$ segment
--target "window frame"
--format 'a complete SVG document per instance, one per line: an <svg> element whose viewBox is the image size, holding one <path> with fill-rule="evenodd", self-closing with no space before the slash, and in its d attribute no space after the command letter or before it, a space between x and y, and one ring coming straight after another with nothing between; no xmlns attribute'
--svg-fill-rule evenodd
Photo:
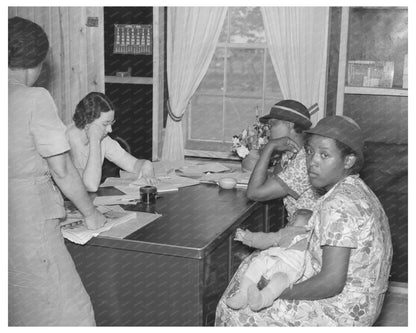
<svg viewBox="0 0 416 333"><path fill-rule="evenodd" d="M192 98L186 111L183 121L185 153L185 157L204 157L224 159L235 160L240 160L240 158L231 153L232 135L237 133L230 134L229 141L193 139L191 137L192 105ZM219 48L224 48L225 54L223 73L224 90L221 94L209 93L200 93L196 92L195 95L202 96L222 96L222 102L223 106L222 113L222 129L224 133L226 98L240 98L244 99L244 96L227 94L227 67L229 63L227 56L228 51L234 49L242 49L263 50L263 62L262 95L258 97L261 101L261 104L257 110L255 116L260 116L264 115L265 102L268 100L275 100L275 98L266 98L266 79L268 60L271 61L271 58L269 54L269 49L266 41L263 43L234 43L227 41L219 41L216 46L215 51ZM219 150L208 150L204 147L209 145L216 145L224 150L224 146L229 146L229 151L227 152ZM227 12L228 28L228 32L227 39L229 39L229 34L231 22L230 11ZM254 97L246 97L251 99Z"/></svg>

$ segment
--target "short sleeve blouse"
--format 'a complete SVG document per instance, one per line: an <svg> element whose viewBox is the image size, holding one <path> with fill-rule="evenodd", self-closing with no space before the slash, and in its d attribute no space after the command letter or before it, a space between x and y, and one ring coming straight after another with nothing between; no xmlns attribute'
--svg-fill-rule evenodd
<svg viewBox="0 0 416 333"><path fill-rule="evenodd" d="M306 153L304 148L302 148L293 159L289 159L285 153L282 158L286 165L283 166L283 170L273 177L290 193L283 199L286 210L287 210L289 219L290 219L296 210L301 208L310 209L312 210L318 197L317 193L313 189L309 181L306 163Z"/></svg>

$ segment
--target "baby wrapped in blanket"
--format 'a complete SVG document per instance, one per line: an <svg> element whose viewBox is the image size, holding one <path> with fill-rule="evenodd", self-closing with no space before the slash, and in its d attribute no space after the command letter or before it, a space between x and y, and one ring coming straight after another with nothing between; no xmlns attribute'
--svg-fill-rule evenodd
<svg viewBox="0 0 416 333"><path fill-rule="evenodd" d="M248 304L253 311L258 311L273 304L273 302L284 290L292 285L304 275L313 275L310 266L306 264L305 258L308 240L310 233L307 228L307 223L313 211L306 209L299 209L295 213L288 225L291 229L292 236L287 237L288 233L276 232L278 233L253 233L247 230L237 229L235 240L240 241L244 244L253 247L263 250L259 255L252 260L241 280L239 290L235 295L227 299L226 303L229 307L237 310L246 307ZM261 290L256 286L262 277L269 281L266 287Z"/></svg>

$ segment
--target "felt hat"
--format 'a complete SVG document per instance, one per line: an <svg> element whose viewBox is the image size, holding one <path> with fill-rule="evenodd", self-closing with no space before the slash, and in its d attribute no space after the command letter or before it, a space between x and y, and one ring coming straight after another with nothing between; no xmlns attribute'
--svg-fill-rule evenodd
<svg viewBox="0 0 416 333"><path fill-rule="evenodd" d="M270 119L276 119L288 121L301 126L305 128L310 128L312 124L310 120L310 115L308 109L301 103L294 100L287 99L289 100L283 100L279 102L272 106L269 114L262 117L260 119L261 122L266 122Z"/></svg>
<svg viewBox="0 0 416 333"><path fill-rule="evenodd" d="M358 124L352 119L348 117L344 116L327 116L319 121L316 126L308 130L303 131L306 133L319 135L335 139L349 147L360 156L363 162L363 147L364 143L362 130Z"/></svg>

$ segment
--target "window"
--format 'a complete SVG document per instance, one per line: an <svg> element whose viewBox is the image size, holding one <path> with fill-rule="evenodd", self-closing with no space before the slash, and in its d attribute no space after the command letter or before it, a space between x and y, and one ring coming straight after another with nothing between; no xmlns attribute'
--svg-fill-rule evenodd
<svg viewBox="0 0 416 333"><path fill-rule="evenodd" d="M185 147L187 155L193 155L204 156L204 152L218 152L209 156L231 157L230 150L233 135L237 135L245 128L255 122L256 115L267 114L274 103L283 98L270 57L266 42L261 12L259 7L229 7L227 14L214 55L207 72L191 101L188 110L186 120L186 136Z"/></svg>

